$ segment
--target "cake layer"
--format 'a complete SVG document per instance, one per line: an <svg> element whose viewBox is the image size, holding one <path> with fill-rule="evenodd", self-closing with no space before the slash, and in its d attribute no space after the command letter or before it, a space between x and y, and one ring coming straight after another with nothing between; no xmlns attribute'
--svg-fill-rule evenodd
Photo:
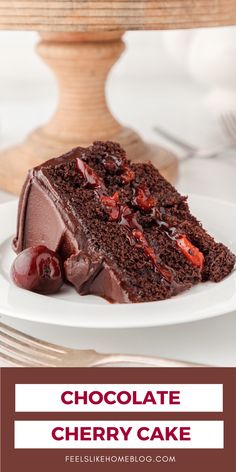
<svg viewBox="0 0 236 472"><path fill-rule="evenodd" d="M19 209L18 230L14 245L17 253L27 247L42 244L59 253L63 257L67 281L72 283L80 294L94 293L114 302L136 302L162 300L189 288L202 280L219 281L231 271L235 262L235 257L224 245L216 243L212 237L208 235L197 220L190 214L186 199L179 194L159 173L150 163L131 164L118 144L97 142L89 148L77 148L62 157L53 159L34 169L30 172L22 194Z"/></svg>

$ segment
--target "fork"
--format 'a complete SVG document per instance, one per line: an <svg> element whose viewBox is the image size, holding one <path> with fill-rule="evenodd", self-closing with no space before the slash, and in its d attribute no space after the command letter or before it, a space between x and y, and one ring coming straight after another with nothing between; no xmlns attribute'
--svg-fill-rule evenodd
<svg viewBox="0 0 236 472"><path fill-rule="evenodd" d="M53 344L40 340L16 330L0 322L0 367L3 361L7 362L9 366L14 367L93 367L104 366L110 364L131 363L142 364L146 366L167 367L200 367L200 365L192 363L172 360L154 357L124 354L102 354L92 350L82 350L72 349Z"/></svg>
<svg viewBox="0 0 236 472"><path fill-rule="evenodd" d="M224 152L231 149L235 147L236 141L236 128L235 131L234 143L225 146L210 148L200 148L189 143L166 130L159 126L154 126L153 130L161 136L163 137L171 143L180 147L184 152L185 150L185 155L181 158L181 162L191 158L213 158L217 157ZM232 142L232 135L231 140Z"/></svg>
<svg viewBox="0 0 236 472"><path fill-rule="evenodd" d="M231 142L235 144L234 145L236 144L236 116L233 112L229 112L229 113L222 114L220 120L223 130L228 138L230 138Z"/></svg>

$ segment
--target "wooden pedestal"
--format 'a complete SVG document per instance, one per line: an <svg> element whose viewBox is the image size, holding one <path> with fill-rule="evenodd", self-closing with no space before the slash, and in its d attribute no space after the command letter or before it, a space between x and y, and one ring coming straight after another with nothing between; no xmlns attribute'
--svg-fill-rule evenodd
<svg viewBox="0 0 236 472"><path fill-rule="evenodd" d="M151 160L169 180L174 180L177 172L177 160L172 154L154 145L147 144L131 129L122 127L111 114L107 106L105 96L105 84L108 72L125 48L121 38L122 32L104 32L98 33L43 33L41 41L38 46L38 52L54 71L58 81L60 92L60 98L57 111L49 122L36 130L27 138L23 144L0 153L0 188L15 193L19 193L25 178L27 170L49 158L57 156L78 145L87 146L95 140L113 140L119 142L126 150L129 157L134 160Z"/></svg>

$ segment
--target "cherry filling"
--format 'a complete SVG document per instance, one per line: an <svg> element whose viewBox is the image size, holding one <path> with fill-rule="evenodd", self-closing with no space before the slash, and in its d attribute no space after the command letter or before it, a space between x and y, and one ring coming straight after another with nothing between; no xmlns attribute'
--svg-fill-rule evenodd
<svg viewBox="0 0 236 472"><path fill-rule="evenodd" d="M124 170L121 176L121 179L124 184L126 184L132 182L135 178L135 174L133 170L128 166L124 166Z"/></svg>
<svg viewBox="0 0 236 472"><path fill-rule="evenodd" d="M159 263L154 251L147 241L142 230L142 226L138 222L135 213L126 205L121 205L119 202L119 193L115 191L115 194L111 197L105 196L101 196L100 199L102 203L109 212L109 219L117 222L127 230L127 236L130 242L130 244L134 246L143 250L145 254L149 259L152 263L154 270L157 270L165 280L169 283L171 283L173 277L171 271Z"/></svg>
<svg viewBox="0 0 236 472"><path fill-rule="evenodd" d="M120 217L119 224L124 227L128 230L130 231L133 229L139 230L142 231L142 227L138 222L136 216L136 214L126 205L122 205L120 208Z"/></svg>
<svg viewBox="0 0 236 472"><path fill-rule="evenodd" d="M185 256L192 264L197 266L198 267L202 270L204 263L204 257L197 247L196 247L189 241L185 235L184 235L177 237L176 240L177 245L181 250Z"/></svg>
<svg viewBox="0 0 236 472"><path fill-rule="evenodd" d="M113 196L109 196L104 193L105 189L103 182L99 176L81 159L77 157L76 162L77 169L85 180L85 184L89 187L95 189L95 193L99 197L102 204L109 215L109 220L116 222L128 230L127 235L131 244L142 249L146 255L151 261L154 267L162 276L166 281L171 282L173 278L172 272L165 266L160 263L154 251L147 241L144 235L142 226L138 222L135 213L126 205L122 205L119 200L119 192L116 191ZM163 220L163 211L159 211L155 206L157 202L155 197L152 197L148 188L145 184L141 184L136 188L133 203L141 209L145 211L153 210L153 215L155 223L173 240L175 240L178 247L189 261L194 265L202 269L204 262L204 256L188 239L185 235L179 234L175 228L169 226L167 222ZM124 166L124 172L122 176L124 183L128 183L134 179L135 174L128 166ZM123 162L110 155L106 162L108 166L112 161L115 166L122 165Z"/></svg>
<svg viewBox="0 0 236 472"><path fill-rule="evenodd" d="M116 172L118 169L126 167L124 165L124 157L122 156L117 157L116 155L112 154L106 153L102 161L105 168L107 170L110 172Z"/></svg>
<svg viewBox="0 0 236 472"><path fill-rule="evenodd" d="M142 229L137 221L135 213L126 205L122 205L119 200L119 192L115 192L113 196L100 195L100 200L105 209L109 214L109 220L118 222L122 226L129 230L134 228L138 229Z"/></svg>
<svg viewBox="0 0 236 472"><path fill-rule="evenodd" d="M158 262L158 259L153 249L148 243L142 231L135 229L132 232L133 237L138 241L138 244L136 244L136 247L143 249L143 250L147 256L151 261L154 267L154 269L157 269L160 274L161 274L163 278L169 282L171 282L173 277L171 271L169 270Z"/></svg>
<svg viewBox="0 0 236 472"><path fill-rule="evenodd" d="M163 220L163 216L164 210L160 211L156 208L153 213L155 220L156 224L164 231L169 238L175 241L178 247L182 252L187 259L194 265L198 267L202 270L204 263L204 256L197 247L192 244L189 240L186 235L179 234L176 228L168 225L168 223Z"/></svg>
<svg viewBox="0 0 236 472"><path fill-rule="evenodd" d="M143 184L138 186L135 190L135 195L133 200L134 204L144 211L148 211L154 208L157 202L156 198L151 196L150 192L148 188L145 184Z"/></svg>
<svg viewBox="0 0 236 472"><path fill-rule="evenodd" d="M100 200L102 204L108 212L109 214L109 219L112 221L117 221L119 218L120 214L119 197L119 193L117 192L115 192L113 196L109 196L103 195L100 196Z"/></svg>
<svg viewBox="0 0 236 472"><path fill-rule="evenodd" d="M81 175L85 180L86 186L90 187L91 188L98 188L102 186L102 182L100 178L92 169L92 168L87 165L82 159L78 158L76 158L76 166Z"/></svg>
<svg viewBox="0 0 236 472"><path fill-rule="evenodd" d="M115 207L119 202L119 193L120 192L116 191L113 196L109 196L103 195L101 197L101 202L105 205L103 206L111 207Z"/></svg>
<svg viewBox="0 0 236 472"><path fill-rule="evenodd" d="M108 154L106 154L103 158L102 162L106 170L111 173L114 173L119 170L122 170L122 174L120 176L121 180L123 184L127 184L133 181L135 177L135 173L129 166L124 163L125 161L124 157L120 156L118 157L114 155Z"/></svg>

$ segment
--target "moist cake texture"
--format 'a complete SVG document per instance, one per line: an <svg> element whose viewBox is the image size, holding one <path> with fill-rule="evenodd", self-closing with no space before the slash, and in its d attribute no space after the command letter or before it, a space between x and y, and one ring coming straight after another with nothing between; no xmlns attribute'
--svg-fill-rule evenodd
<svg viewBox="0 0 236 472"><path fill-rule="evenodd" d="M60 255L63 260L66 280L74 285L77 291L82 295L93 294L103 297L112 302L144 302L166 299L183 291L202 281L219 282L232 271L235 263L235 257L227 247L213 239L190 212L186 197L181 196L173 186L165 180L151 163L132 163L126 159L125 151L117 143L107 142L97 142L87 148L79 147L62 156L48 161L30 171L22 192L19 206L17 235L12 244L17 254L26 248L43 244Z"/></svg>

